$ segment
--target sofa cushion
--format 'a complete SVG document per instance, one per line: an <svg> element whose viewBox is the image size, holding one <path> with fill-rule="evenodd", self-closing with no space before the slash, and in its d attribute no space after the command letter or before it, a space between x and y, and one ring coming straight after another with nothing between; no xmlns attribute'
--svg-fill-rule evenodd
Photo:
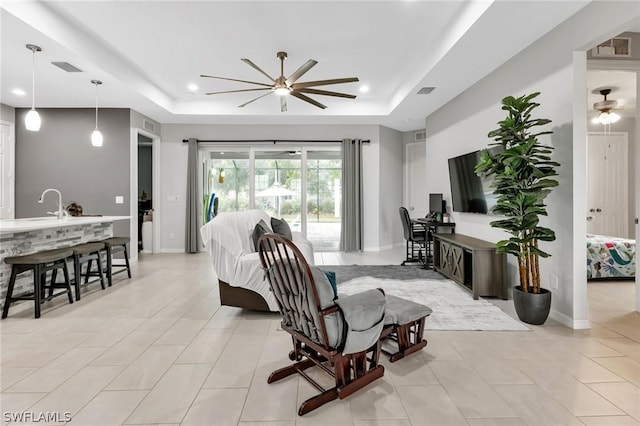
<svg viewBox="0 0 640 426"><path fill-rule="evenodd" d="M258 239L264 234L273 232L270 227L264 220L260 220L255 226L252 235L252 237L254 245L256 251L258 251Z"/></svg>
<svg viewBox="0 0 640 426"><path fill-rule="evenodd" d="M278 219L271 216L271 227L275 233L283 236L289 240L292 240L292 232L287 222L283 219Z"/></svg>

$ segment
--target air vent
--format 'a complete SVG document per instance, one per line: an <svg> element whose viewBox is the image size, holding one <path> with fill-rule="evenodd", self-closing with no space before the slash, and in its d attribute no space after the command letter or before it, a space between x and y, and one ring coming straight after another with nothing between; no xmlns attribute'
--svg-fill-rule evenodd
<svg viewBox="0 0 640 426"><path fill-rule="evenodd" d="M417 141L424 141L426 138L426 131L418 131L420 132L415 132L414 136L414 140Z"/></svg>
<svg viewBox="0 0 640 426"><path fill-rule="evenodd" d="M67 62L50 62L54 65L63 70L67 72L75 73L76 72L82 72L84 71Z"/></svg>
<svg viewBox="0 0 640 426"><path fill-rule="evenodd" d="M436 88L434 87L422 87L417 93L417 94L424 95L429 94Z"/></svg>
<svg viewBox="0 0 640 426"><path fill-rule="evenodd" d="M148 131L153 132L155 127L153 123L145 119L143 119L143 128Z"/></svg>

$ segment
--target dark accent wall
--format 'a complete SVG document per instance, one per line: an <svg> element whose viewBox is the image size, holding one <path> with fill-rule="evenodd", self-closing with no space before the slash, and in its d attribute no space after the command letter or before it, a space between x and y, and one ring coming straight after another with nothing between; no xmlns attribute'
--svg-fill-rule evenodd
<svg viewBox="0 0 640 426"><path fill-rule="evenodd" d="M97 214L115 216L130 216L130 109L99 109L99 127L104 137L103 147L92 147L90 136L95 127L95 109L77 109L37 108L43 122L39 132L27 131L23 125L16 125L16 189L15 196L16 218L46 216L46 212L55 210L57 206L57 195L53 193L46 194L43 205L36 202L46 188L55 188L61 191L64 207L73 202L82 205L84 214ZM114 222L114 235L129 236L129 221ZM19 108L16 112L16 123L24 123L24 117L29 109ZM115 204L115 196L123 196L123 204Z"/></svg>

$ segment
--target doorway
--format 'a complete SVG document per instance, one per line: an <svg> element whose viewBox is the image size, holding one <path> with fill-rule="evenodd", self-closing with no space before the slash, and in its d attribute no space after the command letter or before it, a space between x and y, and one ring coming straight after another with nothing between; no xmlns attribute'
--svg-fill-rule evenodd
<svg viewBox="0 0 640 426"><path fill-rule="evenodd" d="M632 61L592 60L587 61L586 81L588 90L588 107L586 175L587 179L586 230L588 235L596 235L587 239L587 275L597 279L599 270L593 268L595 251L606 257L606 252L611 252L611 259L603 266L610 272L601 274L602 280L590 280L585 288L589 301L592 322L619 320L634 311L640 312L640 282L637 278L640 271L640 265L635 254L635 266L627 263L630 252L629 247L637 247L640 235L637 219L640 212L640 200L638 196L640 185L640 125L637 112L640 93L640 68ZM612 89L608 98L616 101L612 112L618 114L617 121L604 125L597 119L601 111L594 108L594 103L602 101L602 89ZM601 241L597 240L600 235L608 237ZM635 270L635 278L630 271ZM628 277L621 281L622 276Z"/></svg>
<svg viewBox="0 0 640 426"><path fill-rule="evenodd" d="M138 213L137 217L138 231L137 246L139 252L148 253L153 253L153 152L153 139L142 134L138 134L138 189L137 193L138 205Z"/></svg>

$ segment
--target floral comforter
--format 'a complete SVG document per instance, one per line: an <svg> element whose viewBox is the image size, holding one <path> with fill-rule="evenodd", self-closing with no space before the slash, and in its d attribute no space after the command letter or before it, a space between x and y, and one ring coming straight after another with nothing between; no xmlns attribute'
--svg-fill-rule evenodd
<svg viewBox="0 0 640 426"><path fill-rule="evenodd" d="M636 255L635 240L587 234L587 279L631 277L635 277L636 265Z"/></svg>

